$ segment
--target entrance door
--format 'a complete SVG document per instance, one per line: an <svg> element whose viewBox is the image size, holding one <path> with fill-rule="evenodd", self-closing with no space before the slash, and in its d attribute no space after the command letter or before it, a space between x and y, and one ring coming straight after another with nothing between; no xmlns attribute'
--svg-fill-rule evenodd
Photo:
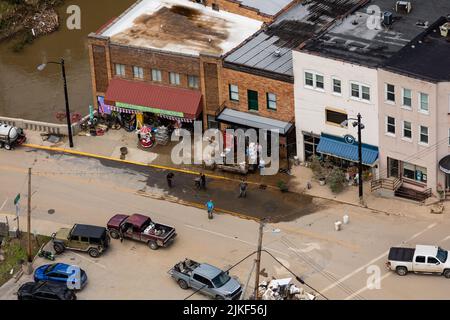
<svg viewBox="0 0 450 320"><path fill-rule="evenodd" d="M400 177L399 162L398 160L391 158L388 157L388 177L394 177L398 178Z"/></svg>
<svg viewBox="0 0 450 320"><path fill-rule="evenodd" d="M445 174L445 186L446 190L450 190L450 174Z"/></svg>

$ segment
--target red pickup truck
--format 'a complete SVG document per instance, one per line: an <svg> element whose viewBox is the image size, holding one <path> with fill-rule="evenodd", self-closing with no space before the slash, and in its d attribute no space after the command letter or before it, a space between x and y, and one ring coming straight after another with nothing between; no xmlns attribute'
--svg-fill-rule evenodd
<svg viewBox="0 0 450 320"><path fill-rule="evenodd" d="M111 218L107 224L107 228L111 237L114 239L122 239L127 238L146 243L151 249L156 250L160 247L166 247L171 244L176 236L175 228L161 224L155 223L147 216L139 214L134 214L130 216L121 214L117 214Z"/></svg>

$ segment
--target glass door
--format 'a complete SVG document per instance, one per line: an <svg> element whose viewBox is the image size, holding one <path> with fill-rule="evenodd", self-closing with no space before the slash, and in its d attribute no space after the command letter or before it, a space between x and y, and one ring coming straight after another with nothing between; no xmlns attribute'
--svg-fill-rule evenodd
<svg viewBox="0 0 450 320"><path fill-rule="evenodd" d="M392 158L388 158L388 177L394 177L398 178L400 177L399 162L398 160Z"/></svg>

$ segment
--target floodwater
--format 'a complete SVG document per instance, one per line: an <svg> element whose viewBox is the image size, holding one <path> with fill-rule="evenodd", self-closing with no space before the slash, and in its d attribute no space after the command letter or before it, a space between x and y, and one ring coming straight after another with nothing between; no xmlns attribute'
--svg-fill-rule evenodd
<svg viewBox="0 0 450 320"><path fill-rule="evenodd" d="M19 53L12 52L12 42L0 42L0 116L15 117L39 121L58 122L55 116L57 112L64 111L65 107L63 85L60 67L51 63L43 72L37 71L36 66L45 61L59 60L62 56L66 61L66 68L71 112L86 115L89 111L89 106L92 102L92 91L87 47L86 42L88 34L97 30L106 23L120 14L136 1L134 0L67 0L65 4L59 8L60 18L60 27L58 31L38 39ZM78 5L81 10L81 30L69 30L66 25L66 20L69 16L66 11L69 5Z"/></svg>

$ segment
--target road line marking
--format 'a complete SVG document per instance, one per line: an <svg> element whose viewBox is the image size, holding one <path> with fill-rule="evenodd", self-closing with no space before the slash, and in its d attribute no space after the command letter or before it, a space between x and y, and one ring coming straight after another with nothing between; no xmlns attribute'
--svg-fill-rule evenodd
<svg viewBox="0 0 450 320"><path fill-rule="evenodd" d="M330 285L320 292L324 293L335 287L341 283L352 277L356 274L368 267L389 254L389 250L387 250L387 251L370 261L364 265L358 268L352 272L340 279L336 282ZM433 228L438 224L436 223L432 223L434 224L431 224L421 231L415 234L404 242L408 242L418 237L429 230Z"/></svg>
<svg viewBox="0 0 450 320"><path fill-rule="evenodd" d="M203 228L197 227L191 225L185 224L186 227L196 230L205 232L216 235L222 237L230 239L237 241L256 247L258 245L255 243L253 243L237 238L221 233L209 230ZM264 249L266 249L285 256L289 258L289 254L287 254L284 252L264 246Z"/></svg>
<svg viewBox="0 0 450 320"><path fill-rule="evenodd" d="M71 252L75 255L91 263L92 264L99 266L105 269L107 269L107 267L101 264L96 262L96 261L91 260L75 252Z"/></svg>
<svg viewBox="0 0 450 320"><path fill-rule="evenodd" d="M0 208L0 211L2 211L7 202L8 199L5 199L5 200Z"/></svg>
<svg viewBox="0 0 450 320"><path fill-rule="evenodd" d="M438 241L438 243L444 242L450 239L450 235L446 237L445 238Z"/></svg>
<svg viewBox="0 0 450 320"><path fill-rule="evenodd" d="M367 286L357 291L344 299L345 300L349 300L353 298L363 292L367 290L378 290L376 289L369 289ZM394 273L390 272L380 278L380 284L386 278L392 275Z"/></svg>

